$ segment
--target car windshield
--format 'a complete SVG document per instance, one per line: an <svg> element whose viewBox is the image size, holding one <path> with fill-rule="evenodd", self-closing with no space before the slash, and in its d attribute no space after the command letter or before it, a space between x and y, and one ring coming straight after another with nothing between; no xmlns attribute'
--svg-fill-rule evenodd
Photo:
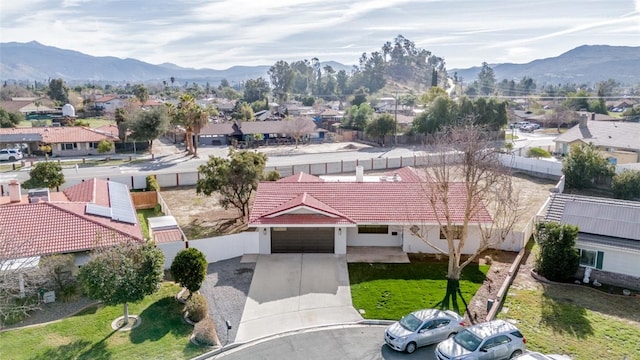
<svg viewBox="0 0 640 360"><path fill-rule="evenodd" d="M413 332L417 330L420 326L422 323L422 321L412 314L410 314L403 317L400 321L400 325L404 327L406 329Z"/></svg>
<svg viewBox="0 0 640 360"><path fill-rule="evenodd" d="M454 341L458 344L464 348L469 351L475 351L478 347L482 341L481 339L469 331L468 330L464 330L454 336Z"/></svg>

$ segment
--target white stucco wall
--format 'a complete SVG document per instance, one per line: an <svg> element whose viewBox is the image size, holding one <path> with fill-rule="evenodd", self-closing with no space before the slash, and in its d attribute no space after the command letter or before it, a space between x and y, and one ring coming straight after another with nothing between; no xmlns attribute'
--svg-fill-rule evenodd
<svg viewBox="0 0 640 360"><path fill-rule="evenodd" d="M259 227L255 230L258 235L258 245L257 254L271 254L271 228Z"/></svg>
<svg viewBox="0 0 640 360"><path fill-rule="evenodd" d="M230 235L208 238L189 241L189 246L197 249L201 251L206 255L208 263L229 259L247 254L254 254L258 253L258 249L259 237L258 232L252 231L247 231L241 233Z"/></svg>
<svg viewBox="0 0 640 360"><path fill-rule="evenodd" d="M410 253L440 253L418 237L412 234L407 225L403 231L403 251ZM446 240L440 240L439 226L423 226L421 233L425 235L427 239L444 251L447 251L447 244ZM469 228L468 240L462 250L462 254L473 254L478 248L480 240L480 232L479 228L474 226Z"/></svg>
<svg viewBox="0 0 640 360"><path fill-rule="evenodd" d="M601 251L604 253L603 258L602 268L601 270L609 272L628 275L638 277L640 277L640 251L624 250L609 246L590 243L585 243L578 241L576 243L576 248L595 251Z"/></svg>
<svg viewBox="0 0 640 360"><path fill-rule="evenodd" d="M348 234L347 228L342 227L338 227L334 229L334 253L337 254L346 254L347 250L347 232Z"/></svg>
<svg viewBox="0 0 640 360"><path fill-rule="evenodd" d="M398 247L402 245L402 227L398 226L389 226L389 230L387 234L359 234L357 227L352 228L348 228L346 236L347 246L382 246L387 247L394 246ZM395 231L398 235L390 235Z"/></svg>

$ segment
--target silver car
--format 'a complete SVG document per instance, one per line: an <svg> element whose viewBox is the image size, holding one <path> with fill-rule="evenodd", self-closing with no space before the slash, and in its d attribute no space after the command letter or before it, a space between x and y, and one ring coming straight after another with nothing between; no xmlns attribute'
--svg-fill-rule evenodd
<svg viewBox="0 0 640 360"><path fill-rule="evenodd" d="M524 353L526 349L526 339L514 325L502 320L494 320L494 321L483 323L468 327L461 331L453 337L442 342L436 347L435 354L437 360L469 360L473 359L486 360L512 359Z"/></svg>
<svg viewBox="0 0 640 360"><path fill-rule="evenodd" d="M393 349L397 351L405 351L412 354L419 347L436 343L446 339L462 330L465 325L462 317L456 313L448 310L444 311L435 309L425 309L413 312L405 316L399 321L386 328L385 335L385 342Z"/></svg>

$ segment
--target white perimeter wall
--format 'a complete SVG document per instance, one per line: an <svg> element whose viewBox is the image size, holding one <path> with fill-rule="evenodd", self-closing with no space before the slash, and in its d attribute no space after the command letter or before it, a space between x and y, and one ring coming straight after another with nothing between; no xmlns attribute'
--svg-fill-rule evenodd
<svg viewBox="0 0 640 360"><path fill-rule="evenodd" d="M215 262L241 256L245 254L258 254L259 232L243 232L243 233L188 241L188 246L199 250L205 254L208 263ZM159 243L158 246L163 252L165 256L165 269L169 269L177 253L181 250L186 248L186 242Z"/></svg>

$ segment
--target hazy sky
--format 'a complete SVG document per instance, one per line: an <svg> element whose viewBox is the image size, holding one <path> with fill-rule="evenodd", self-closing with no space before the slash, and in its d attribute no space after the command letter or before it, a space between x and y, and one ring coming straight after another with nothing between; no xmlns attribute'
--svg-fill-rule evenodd
<svg viewBox="0 0 640 360"><path fill-rule="evenodd" d="M278 60L292 61L317 57L322 61L334 60L347 64L356 64L361 54L379 50L383 44L401 34L420 47L444 58L448 68L464 68L487 63L525 63L536 59L556 56L577 46L598 44L640 46L640 0L420 0L374 0L366 1L344 0L175 0L2 0L0 7L0 42L26 42L35 40L46 45L75 50L95 56L129 57L156 64L170 62L182 66L224 69L234 65L271 65Z"/></svg>

